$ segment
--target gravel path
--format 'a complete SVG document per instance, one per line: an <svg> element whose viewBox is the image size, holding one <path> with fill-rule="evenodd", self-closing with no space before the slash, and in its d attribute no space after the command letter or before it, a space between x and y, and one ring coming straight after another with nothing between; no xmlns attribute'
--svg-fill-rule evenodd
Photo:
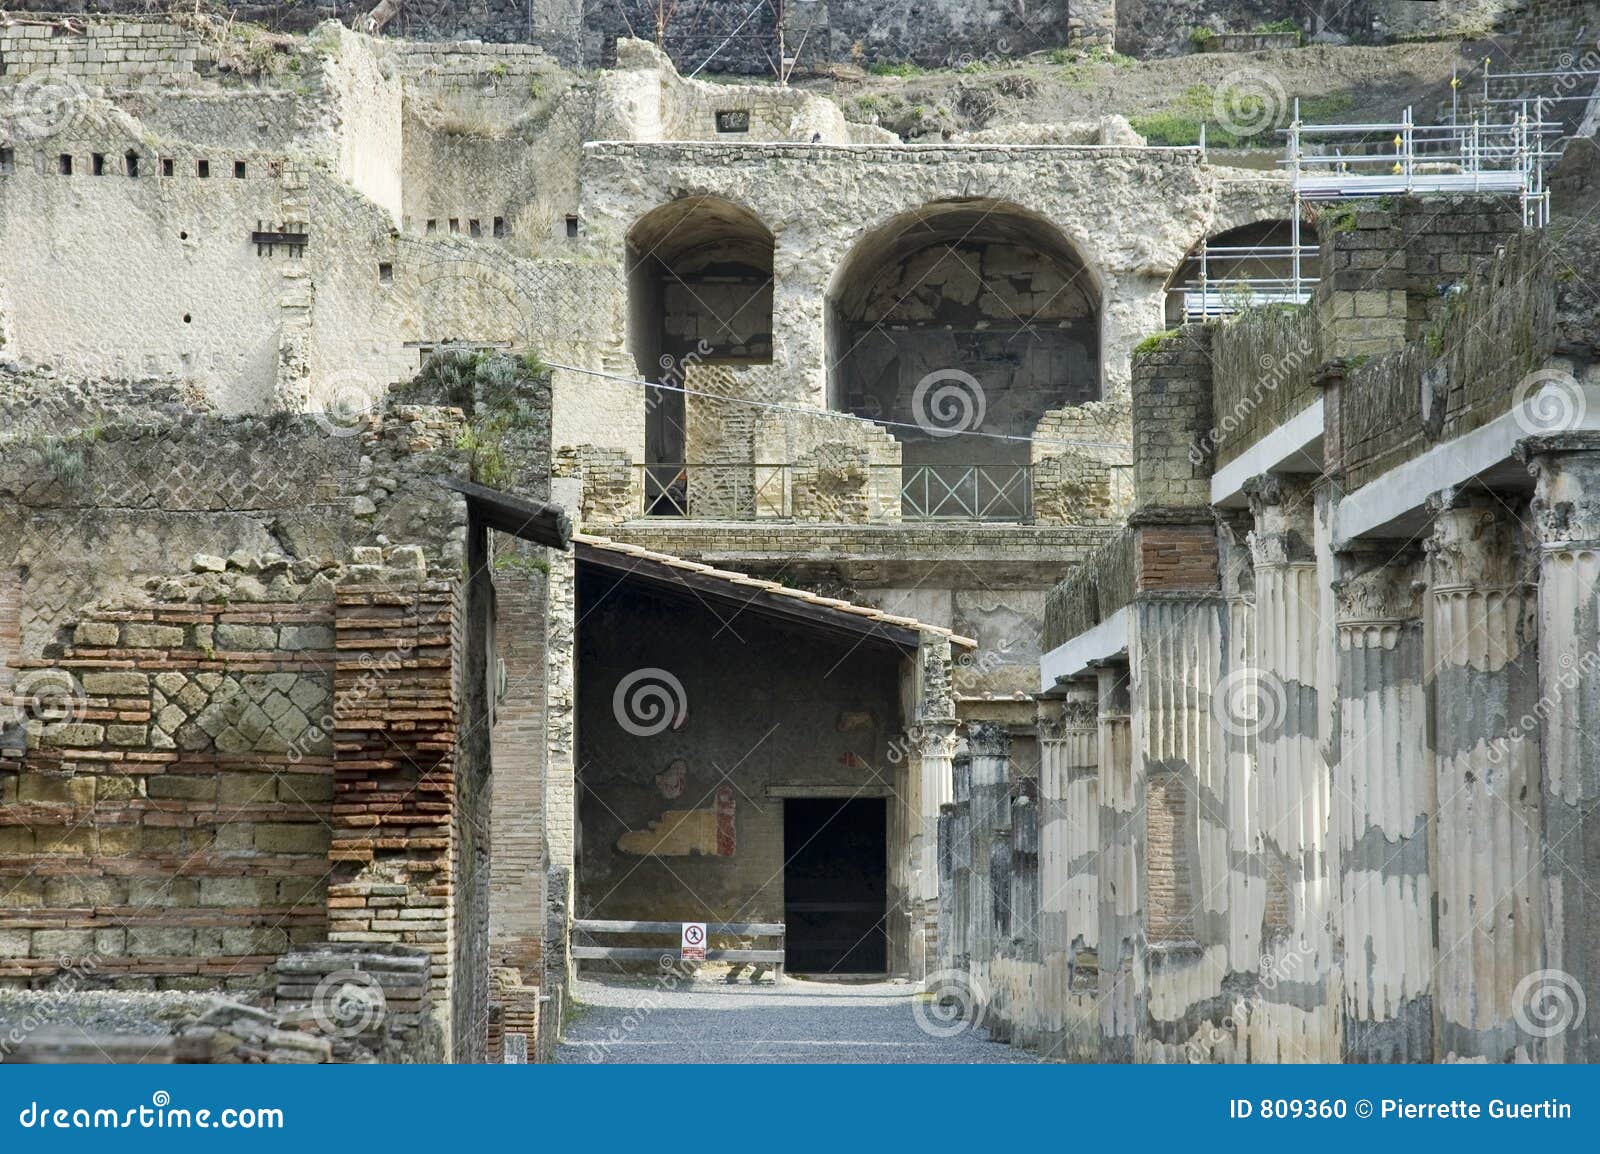
<svg viewBox="0 0 1600 1154"><path fill-rule="evenodd" d="M984 1031L964 1028L952 1036L936 1036L918 1024L927 1008L910 982L838 983L784 978L779 986L610 978L578 981L572 992L583 1008L569 1023L556 1060L566 1063L1021 1063L1037 1060L1030 1054L988 1041Z"/></svg>

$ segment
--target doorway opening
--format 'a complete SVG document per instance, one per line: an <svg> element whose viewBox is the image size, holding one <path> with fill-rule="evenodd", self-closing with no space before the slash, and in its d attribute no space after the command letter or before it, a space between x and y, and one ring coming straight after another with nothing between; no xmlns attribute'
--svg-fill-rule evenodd
<svg viewBox="0 0 1600 1154"><path fill-rule="evenodd" d="M806 974L879 974L887 971L886 901L887 885L887 800L882 798L785 799L784 804L784 898L787 972Z"/></svg>

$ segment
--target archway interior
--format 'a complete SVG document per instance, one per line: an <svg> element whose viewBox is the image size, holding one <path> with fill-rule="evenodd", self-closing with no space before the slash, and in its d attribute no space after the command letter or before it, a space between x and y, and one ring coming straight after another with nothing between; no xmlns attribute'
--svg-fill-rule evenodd
<svg viewBox="0 0 1600 1154"><path fill-rule="evenodd" d="M769 363L772 357L773 265L773 234L752 213L717 197L685 197L655 209L637 222L628 237L629 303L629 346L642 379L682 388L689 363ZM646 451L651 465L685 464L683 395L666 388L647 389Z"/></svg>
<svg viewBox="0 0 1600 1154"><path fill-rule="evenodd" d="M1197 290L1202 281L1202 248L1211 250L1205 263L1205 278L1212 286L1233 284L1240 301L1251 288L1262 300L1270 302L1285 291L1282 282L1289 282L1293 272L1293 230L1290 220L1266 220L1243 225L1214 235L1191 250L1169 279L1165 315L1170 328L1185 322L1185 292ZM1317 276L1315 250L1319 242L1315 226L1303 221L1300 232L1302 278ZM1217 291L1230 296L1230 290L1225 287Z"/></svg>
<svg viewBox="0 0 1600 1154"><path fill-rule="evenodd" d="M840 276L830 306L830 401L834 407L866 418L902 423L890 430L902 443L903 464L951 469L979 464L1025 464L1030 457L1027 442L950 433L954 429L1029 438L1045 411L1101 397L1099 289L1088 270L1049 223L1014 207L983 200L928 205L863 240ZM957 393L974 388L979 394L963 405Z"/></svg>

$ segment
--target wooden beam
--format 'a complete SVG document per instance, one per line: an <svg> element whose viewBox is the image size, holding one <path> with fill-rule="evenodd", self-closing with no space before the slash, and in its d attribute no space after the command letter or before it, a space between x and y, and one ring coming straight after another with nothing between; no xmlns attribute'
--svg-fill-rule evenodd
<svg viewBox="0 0 1600 1154"><path fill-rule="evenodd" d="M573 929L591 933L662 933L679 934L684 923L673 921L651 921L584 919L575 919L572 924ZM708 934L763 937L784 935L786 928L784 923L728 923L712 922L706 924Z"/></svg>
<svg viewBox="0 0 1600 1154"><path fill-rule="evenodd" d="M663 957L673 957L678 951L672 947L651 948L635 947L609 947L576 945L569 948L569 955L576 960L645 961L655 961ZM708 949L705 961L742 962L783 964L786 953L782 950L736 949Z"/></svg>

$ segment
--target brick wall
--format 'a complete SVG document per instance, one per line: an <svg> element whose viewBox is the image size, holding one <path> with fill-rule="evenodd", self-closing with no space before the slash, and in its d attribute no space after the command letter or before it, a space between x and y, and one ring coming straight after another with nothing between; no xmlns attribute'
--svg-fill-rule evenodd
<svg viewBox="0 0 1600 1154"><path fill-rule="evenodd" d="M70 641L48 657L19 660L12 703L36 715L26 725L27 750L0 752L0 885L8 891L0 910L0 980L19 985L54 977L66 957L84 961L95 984L172 989L258 989L278 952L326 933L324 900L333 787L331 748L319 724L330 708L331 604L268 601L237 607L176 605L86 614L71 630Z"/></svg>
<svg viewBox="0 0 1600 1154"><path fill-rule="evenodd" d="M1212 591L1219 587L1218 554L1216 531L1207 519L1205 523L1144 525L1137 528L1137 588L1140 593Z"/></svg>

